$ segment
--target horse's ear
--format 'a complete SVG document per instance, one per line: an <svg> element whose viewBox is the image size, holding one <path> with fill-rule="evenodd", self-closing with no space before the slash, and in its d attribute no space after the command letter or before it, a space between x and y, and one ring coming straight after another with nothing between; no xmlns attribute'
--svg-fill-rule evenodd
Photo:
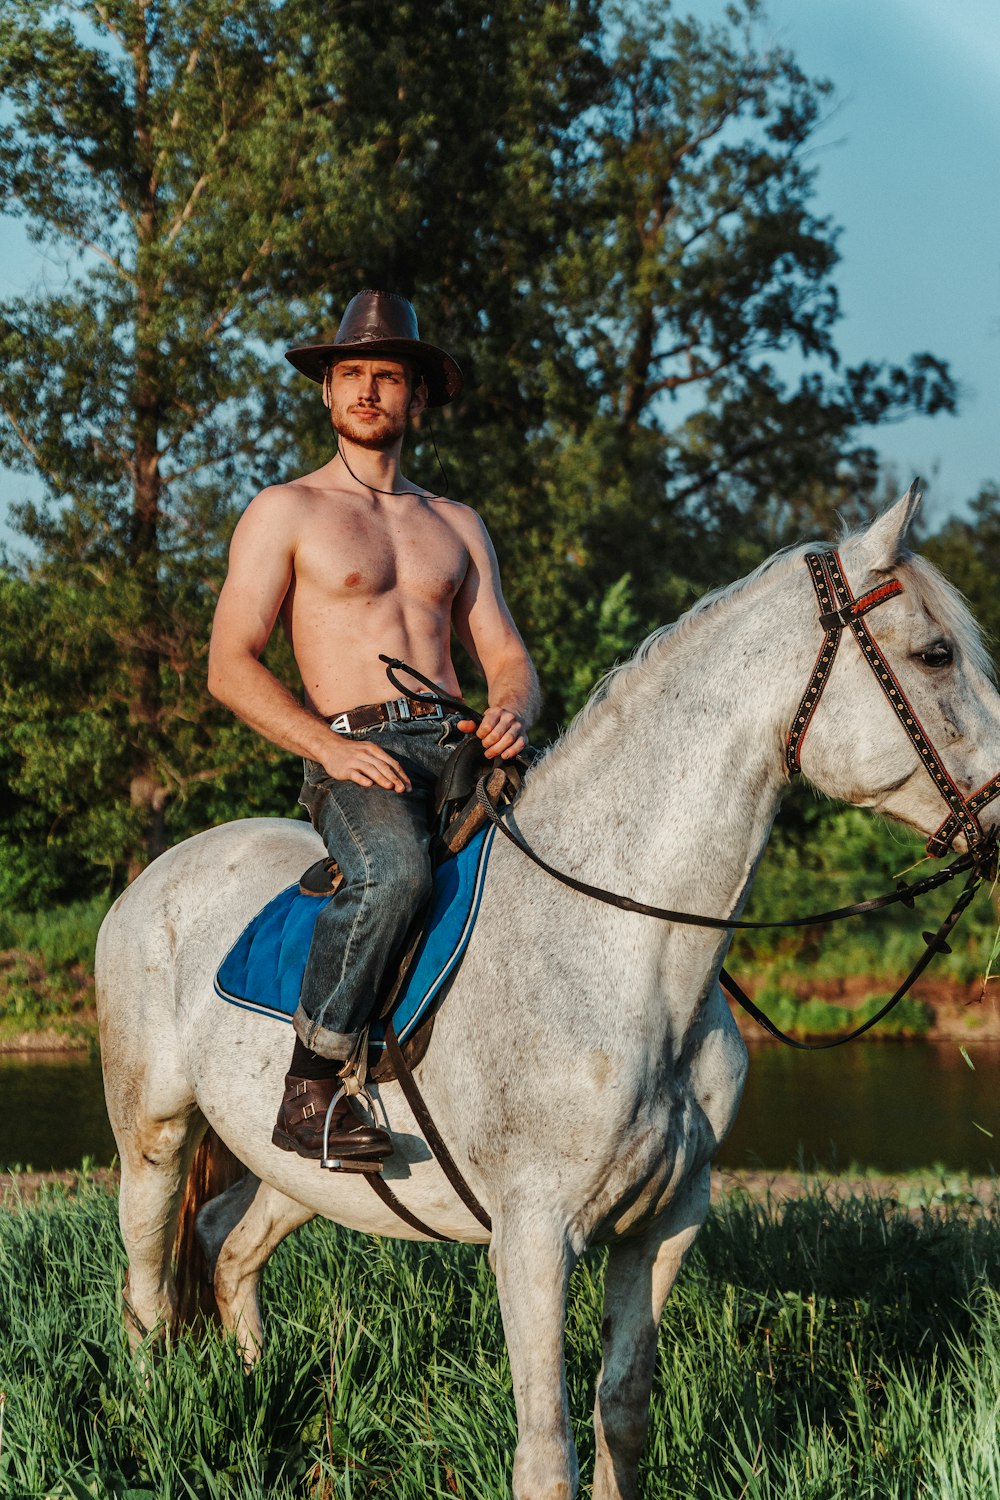
<svg viewBox="0 0 1000 1500"><path fill-rule="evenodd" d="M889 572L897 565L904 551L908 532L922 496L919 486L919 480L915 479L904 495L872 523L868 529L857 540L857 557L859 562L873 572Z"/></svg>

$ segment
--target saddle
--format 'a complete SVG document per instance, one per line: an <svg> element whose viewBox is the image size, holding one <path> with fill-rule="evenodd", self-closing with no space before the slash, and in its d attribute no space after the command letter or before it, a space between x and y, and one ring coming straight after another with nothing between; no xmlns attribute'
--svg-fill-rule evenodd
<svg viewBox="0 0 1000 1500"><path fill-rule="evenodd" d="M485 780L485 795L495 811L514 804L522 789L524 775L538 753L529 746L509 762L486 758L479 739L471 736L455 749L440 774L435 789L434 810L435 828L431 845L432 866L436 869L463 849L489 820L478 794L479 784ZM426 925L427 908L423 906L413 918L396 960L389 964L374 1015L381 1020L389 1016L404 985ZM344 879L335 858L327 855L310 866L300 878L299 889L304 895L322 898L333 896ZM412 1069L424 1057L437 1013L435 1006L422 1024L400 1047L407 1066ZM397 1075L388 1050L370 1053L368 1077L377 1082L392 1081Z"/></svg>

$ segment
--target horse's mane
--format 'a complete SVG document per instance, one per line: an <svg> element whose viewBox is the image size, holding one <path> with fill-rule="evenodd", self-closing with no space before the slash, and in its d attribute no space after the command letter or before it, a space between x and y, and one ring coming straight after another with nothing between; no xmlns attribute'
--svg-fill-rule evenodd
<svg viewBox="0 0 1000 1500"><path fill-rule="evenodd" d="M934 564L918 554L906 553L895 570L904 582L909 578L927 610L942 628L943 634L958 647L960 653L977 671L991 681L996 681L996 667L983 641L979 627L960 591L945 578Z"/></svg>
<svg viewBox="0 0 1000 1500"><path fill-rule="evenodd" d="M563 750L576 746L606 713L613 712L617 704L660 674L665 661L698 627L706 616L718 613L734 600L750 597L780 570L791 570L809 550L816 550L816 544L805 543L778 551L744 577L707 593L676 621L658 628L648 635L630 658L617 664L600 679L587 701L545 756L537 771L561 758Z"/></svg>
<svg viewBox="0 0 1000 1500"><path fill-rule="evenodd" d="M628 659L615 665L596 685L589 698L544 758L543 765L560 756L563 748L575 747L591 728L625 698L642 690L643 686L660 675L668 657L695 632L707 616L714 616L736 601L749 601L764 585L793 571L809 552L827 549L830 543L807 542L779 550L744 577L707 593L676 621L652 631ZM994 681L995 670L975 620L959 591L945 579L936 566L924 558L906 550L892 571L906 580L963 656L982 674ZM864 531L846 534L837 545L844 549Z"/></svg>

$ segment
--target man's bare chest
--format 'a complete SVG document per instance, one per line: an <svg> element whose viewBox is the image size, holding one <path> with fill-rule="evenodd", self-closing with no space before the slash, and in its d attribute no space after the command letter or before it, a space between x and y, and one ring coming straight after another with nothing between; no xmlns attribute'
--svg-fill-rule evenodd
<svg viewBox="0 0 1000 1500"><path fill-rule="evenodd" d="M365 515L350 511L317 516L301 532L295 556L296 589L330 602L397 594L404 598L438 604L454 595L464 579L468 564L468 552L460 537L428 507L410 513Z"/></svg>

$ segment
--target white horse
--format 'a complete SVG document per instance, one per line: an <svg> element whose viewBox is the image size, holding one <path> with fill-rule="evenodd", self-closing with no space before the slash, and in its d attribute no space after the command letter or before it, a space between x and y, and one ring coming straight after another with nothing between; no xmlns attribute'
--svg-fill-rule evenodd
<svg viewBox="0 0 1000 1500"><path fill-rule="evenodd" d="M430 1114L494 1225L491 1239L461 1204L424 1144L397 1084L373 1090L395 1145L385 1173L398 1197L427 1223L453 1239L489 1244L512 1370L519 1436L512 1473L515 1500L570 1500L578 1488L564 1377L563 1328L568 1274L590 1244L609 1245L596 1410L595 1500L635 1496L662 1304L709 1208L709 1166L740 1105L748 1056L717 983L729 935L614 910L563 887L498 836L477 926L417 1074ZM122 1162L120 1224L129 1260L125 1319L134 1345L176 1312L170 1251L186 1176L208 1123L251 1174L201 1211L199 1231L215 1251L214 1288L223 1319L253 1360L263 1339L255 1289L262 1266L284 1237L317 1214L377 1234L419 1239L380 1202L360 1174L332 1174L270 1144L292 1037L289 1027L222 1003L213 992L214 971L245 922L320 853L317 835L302 822L264 819L232 823L189 840L160 857L115 903L98 939L98 990L107 1103ZM780 555L648 639L631 661L613 672L569 730L531 772L515 818L523 837L555 867L646 902L725 917L740 912L785 785L784 743L823 636L802 547ZM1000 702L970 613L932 567L904 549L917 497L912 491L869 528L842 543L843 570L856 595L895 574L904 587L867 619L956 785L968 794L1000 769ZM848 632L802 750L804 771L823 792L932 832L948 811ZM1000 802L991 803L982 822L995 827Z"/></svg>

